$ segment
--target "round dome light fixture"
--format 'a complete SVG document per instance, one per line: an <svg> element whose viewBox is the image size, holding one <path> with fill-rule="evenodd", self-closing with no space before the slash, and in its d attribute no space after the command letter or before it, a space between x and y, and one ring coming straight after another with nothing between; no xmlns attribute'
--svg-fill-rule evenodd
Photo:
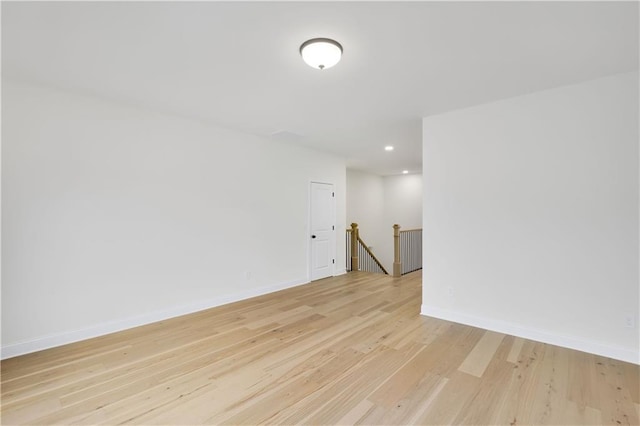
<svg viewBox="0 0 640 426"><path fill-rule="evenodd" d="M326 38L315 38L305 41L300 47L300 53L304 61L311 67L322 70L329 68L335 65L340 61L343 50L342 46L337 41Z"/></svg>

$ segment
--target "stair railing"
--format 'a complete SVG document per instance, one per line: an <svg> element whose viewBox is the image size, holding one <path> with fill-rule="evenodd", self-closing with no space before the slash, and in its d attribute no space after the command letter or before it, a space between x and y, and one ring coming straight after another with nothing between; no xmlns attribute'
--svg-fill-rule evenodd
<svg viewBox="0 0 640 426"><path fill-rule="evenodd" d="M351 223L351 229L347 229L346 236L347 262L347 271L364 271L378 273L389 274L369 248L360 237L357 223Z"/></svg>
<svg viewBox="0 0 640 426"><path fill-rule="evenodd" d="M393 227L394 231L394 252L393 277L399 277L410 272L422 269L422 229L400 230L400 225L394 223Z"/></svg>

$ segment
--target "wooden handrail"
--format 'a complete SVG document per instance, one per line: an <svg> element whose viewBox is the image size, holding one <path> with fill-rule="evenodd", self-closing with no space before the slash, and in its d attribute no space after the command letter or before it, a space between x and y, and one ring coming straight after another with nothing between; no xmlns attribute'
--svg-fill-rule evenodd
<svg viewBox="0 0 640 426"><path fill-rule="evenodd" d="M388 273L384 267L381 263L369 248L359 236L358 237L358 241L362 246L367 253L368 253L377 265L384 273L388 275Z"/></svg>
<svg viewBox="0 0 640 426"><path fill-rule="evenodd" d="M364 267L366 271L375 272L381 272L388 275L387 271L379 260L360 237L358 225L355 223L351 223L351 228L346 230L348 247L347 248L349 258L347 260L349 270L353 271L357 271ZM359 251L362 247L363 251ZM363 258L359 258L362 254Z"/></svg>
<svg viewBox="0 0 640 426"><path fill-rule="evenodd" d="M400 277L404 274L422 269L422 228L402 230L399 224L394 224L394 250L393 273L393 277ZM351 223L351 229L347 229L348 240L348 245L347 249L351 256L347 260L351 262L350 270L355 271L359 270L362 264L367 270L371 270L376 272L381 271L388 275L388 273L380 261L359 236L359 231L357 223ZM359 253L364 257L361 260L358 253L360 245L364 250Z"/></svg>

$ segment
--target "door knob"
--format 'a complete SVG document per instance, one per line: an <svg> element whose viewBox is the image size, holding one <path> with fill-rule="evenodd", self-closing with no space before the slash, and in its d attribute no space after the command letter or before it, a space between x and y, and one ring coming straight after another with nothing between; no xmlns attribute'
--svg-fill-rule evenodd
<svg viewBox="0 0 640 426"><path fill-rule="evenodd" d="M316 235L312 235L311 238L315 239L316 237Z"/></svg>

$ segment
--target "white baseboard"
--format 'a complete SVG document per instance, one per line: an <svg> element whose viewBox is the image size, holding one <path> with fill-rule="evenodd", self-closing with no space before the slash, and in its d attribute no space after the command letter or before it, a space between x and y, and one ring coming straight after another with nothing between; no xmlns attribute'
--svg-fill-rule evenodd
<svg viewBox="0 0 640 426"><path fill-rule="evenodd" d="M498 332L540 342L577 350L624 361L636 364L640 364L640 353L636 350L602 344L597 342L589 341L578 338L556 334L548 331L534 329L520 325L488 318L480 317L475 316L431 306L421 305L421 315L428 316Z"/></svg>
<svg viewBox="0 0 640 426"><path fill-rule="evenodd" d="M244 291L229 295L164 310L127 318L103 323L93 326L77 330L49 335L29 341L2 346L0 359L5 359L88 339L176 317L208 309L215 307L301 285L309 283L306 281L293 281Z"/></svg>

